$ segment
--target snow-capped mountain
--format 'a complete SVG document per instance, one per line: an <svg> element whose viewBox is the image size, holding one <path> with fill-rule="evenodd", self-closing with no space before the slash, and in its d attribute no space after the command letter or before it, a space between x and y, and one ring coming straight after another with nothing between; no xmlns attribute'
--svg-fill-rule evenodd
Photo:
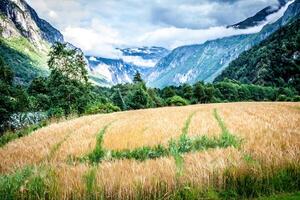
<svg viewBox="0 0 300 200"><path fill-rule="evenodd" d="M132 79L135 73L138 71L142 74L143 78L146 79L148 75L155 70L154 68L159 60L164 57L169 53L169 50L161 47L138 47L136 48L127 48L123 49L117 48L120 52L120 56L117 58L106 58L94 56L86 56L88 62L90 73L91 79L97 84L109 86L110 85L114 85L120 83L132 82Z"/></svg>
<svg viewBox="0 0 300 200"><path fill-rule="evenodd" d="M205 42L202 44L179 47L175 49L165 57L160 60L157 64L154 71L147 77L147 84L152 87L164 87L168 85L177 85L185 83L194 83L198 81L212 82L229 64L232 61L236 58L243 52L265 39L271 34L287 23L293 18L299 16L300 10L300 0L290 1L283 9L287 9L286 10L282 17L275 22L265 25L263 29L259 32L254 34L238 35Z"/></svg>

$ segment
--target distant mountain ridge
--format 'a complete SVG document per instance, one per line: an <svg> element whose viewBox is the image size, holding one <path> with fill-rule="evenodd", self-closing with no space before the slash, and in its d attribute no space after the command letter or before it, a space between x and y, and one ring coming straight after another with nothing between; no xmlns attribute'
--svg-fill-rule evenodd
<svg viewBox="0 0 300 200"><path fill-rule="evenodd" d="M263 42L247 51L243 52L239 57L229 64L228 68L223 71L221 75L216 78L215 81L221 81L227 78L234 80L237 80L243 83L250 83L270 86L283 87L288 87L293 88L300 93L300 19L298 19L281 28L264 41Z"/></svg>
<svg viewBox="0 0 300 200"><path fill-rule="evenodd" d="M233 36L205 42L204 44L196 45L190 45L176 48L167 56L161 59L156 66L156 70L148 76L147 84L152 87L157 87L161 88L170 85L177 85L185 83L194 83L198 81L212 82L229 64L233 60L237 58L241 53L262 41L275 31L283 26L300 13L300 0L296 0L287 4L288 7L282 17L274 23L268 24L258 33Z"/></svg>
<svg viewBox="0 0 300 200"><path fill-rule="evenodd" d="M279 1L278 5L268 6L255 14L254 16L250 17L243 21L233 25L227 26L227 28L231 28L244 29L252 27L257 26L264 22L268 16L279 11L282 7L286 5L286 3L290 0L279 0Z"/></svg>
<svg viewBox="0 0 300 200"><path fill-rule="evenodd" d="M141 73L144 79L147 79L148 74L149 74L155 70L154 67L159 60L163 57L167 55L170 51L164 48L160 47L137 47L133 48L123 48L125 49L117 48L120 52L120 58L106 58L94 56L86 56L89 66L90 73L91 75L91 79L97 84L108 86L123 83L127 83L132 82L134 75L137 71Z"/></svg>

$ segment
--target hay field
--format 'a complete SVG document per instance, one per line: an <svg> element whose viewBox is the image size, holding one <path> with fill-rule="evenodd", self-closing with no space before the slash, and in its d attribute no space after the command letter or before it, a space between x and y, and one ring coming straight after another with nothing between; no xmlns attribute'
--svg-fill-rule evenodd
<svg viewBox="0 0 300 200"><path fill-rule="evenodd" d="M86 116L52 125L38 130L30 135L13 141L0 149L0 174L9 181L19 171L28 167L33 171L31 177L40 177L44 180L41 194L50 199L159 199L193 199L207 198L211 199L226 198L231 195L237 195L245 197L255 197L265 193L267 195L282 189L286 183L280 179L273 180L281 170L287 170L287 177L295 177L292 181L300 182L300 103L252 103L243 103L213 104L180 107L171 107ZM182 161L179 167L176 157L172 155L160 156L154 159L147 159L142 161L134 159L113 159L110 154L115 151L121 152L146 147L153 148L159 144L167 147L171 140L178 140L185 129L187 136L191 138L205 136L212 139L217 137L225 130L214 115L214 111L224 122L225 129L241 141L238 147L229 145L225 147L216 146L197 151L193 150L180 154ZM82 158L91 153L98 144L97 139L101 129L103 134L101 146L105 151L102 161L96 164ZM21 189L17 190L12 194L21 197L37 194L31 192L30 181L35 178L25 178L24 183L20 183ZM242 186L241 182L246 183L251 182L250 186ZM249 177L253 177L253 181L248 182ZM293 189L298 190L299 185Z"/></svg>

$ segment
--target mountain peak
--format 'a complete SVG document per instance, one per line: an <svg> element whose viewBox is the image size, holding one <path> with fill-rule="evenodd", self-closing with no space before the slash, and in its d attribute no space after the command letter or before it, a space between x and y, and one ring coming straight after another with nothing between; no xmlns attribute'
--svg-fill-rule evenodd
<svg viewBox="0 0 300 200"><path fill-rule="evenodd" d="M228 26L226 27L228 28L245 29L253 27L259 25L266 20L268 16L279 11L282 7L286 5L289 0L278 0L278 4L276 5L274 5L268 6L258 12L254 15L248 18L241 22Z"/></svg>
<svg viewBox="0 0 300 200"><path fill-rule="evenodd" d="M34 43L37 47L41 47L44 40L45 41L51 44L57 42L64 42L63 36L61 33L47 22L39 17L33 8L32 8L23 0L0 0L0 13L1 17L0 26L3 31L0 32L1 36L6 38L18 36L22 36L26 38L30 41Z"/></svg>

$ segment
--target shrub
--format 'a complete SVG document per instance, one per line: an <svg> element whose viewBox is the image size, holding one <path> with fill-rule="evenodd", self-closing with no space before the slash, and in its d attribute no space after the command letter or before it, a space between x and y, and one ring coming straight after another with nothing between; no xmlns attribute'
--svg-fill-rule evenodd
<svg viewBox="0 0 300 200"><path fill-rule="evenodd" d="M167 104L171 106L181 106L188 105L189 103L187 100L179 96L174 96L172 97L167 99Z"/></svg>
<svg viewBox="0 0 300 200"><path fill-rule="evenodd" d="M56 108L50 108L47 113L48 117L51 118L60 118L64 116L65 115L64 111L65 110L59 107L54 107Z"/></svg>
<svg viewBox="0 0 300 200"><path fill-rule="evenodd" d="M88 106L86 109L85 113L88 114L92 114L105 113L109 113L121 111L121 109L117 106L113 105L112 103L108 103L104 104L99 103L97 104L93 104Z"/></svg>
<svg viewBox="0 0 300 200"><path fill-rule="evenodd" d="M300 102L300 96L298 95L294 97L293 100L295 102Z"/></svg>
<svg viewBox="0 0 300 200"><path fill-rule="evenodd" d="M279 95L277 99L277 101L287 101L287 96L285 95Z"/></svg>

